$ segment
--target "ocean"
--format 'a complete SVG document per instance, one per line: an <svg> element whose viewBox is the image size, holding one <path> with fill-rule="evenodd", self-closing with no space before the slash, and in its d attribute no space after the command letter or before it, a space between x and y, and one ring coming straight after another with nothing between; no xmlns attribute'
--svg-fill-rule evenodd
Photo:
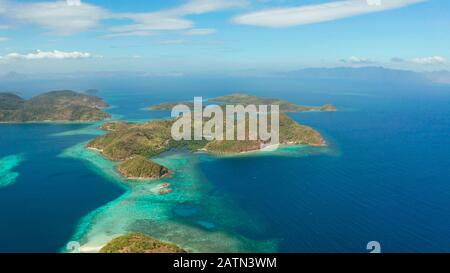
<svg viewBox="0 0 450 273"><path fill-rule="evenodd" d="M338 81L302 82L282 79L223 79L219 78L187 80L176 78L138 83L131 81L48 82L21 84L25 95L30 96L44 90L67 88L86 89L93 86L100 89L99 95L112 106L109 110L115 118L139 121L169 117L169 111L146 111L147 106L165 101L192 100L194 96L212 97L240 90L258 95L278 97L305 105L321 105L330 102L338 107L339 112L325 113L316 112L289 114L297 121L319 130L326 138L328 147L285 147L276 152L230 157L220 157L176 151L159 156L156 160L175 171L175 175L162 181L138 184L125 182L114 171L115 165L94 152L83 149L85 143L101 133L96 124L0 124L0 252L64 252L68 241L78 241L84 251L94 251L113 237L127 232L140 231L160 239L176 243L190 251L213 252L247 251L262 252L367 252L367 242L378 241L383 252L450 252L450 87L389 82L383 83ZM173 185L174 193L162 196L157 194L158 185L167 182Z"/></svg>

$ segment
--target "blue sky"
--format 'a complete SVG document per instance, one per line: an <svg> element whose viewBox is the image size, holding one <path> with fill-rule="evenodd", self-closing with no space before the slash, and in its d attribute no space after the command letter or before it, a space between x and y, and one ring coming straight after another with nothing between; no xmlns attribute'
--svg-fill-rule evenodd
<svg viewBox="0 0 450 273"><path fill-rule="evenodd" d="M0 0L0 74L15 71L23 73L98 71L144 71L151 74L196 73L265 73L294 70L307 67L359 66L373 65L414 70L435 70L450 69L450 0L287 0L171 0L159 1L137 0L86 0L34 1Z"/></svg>

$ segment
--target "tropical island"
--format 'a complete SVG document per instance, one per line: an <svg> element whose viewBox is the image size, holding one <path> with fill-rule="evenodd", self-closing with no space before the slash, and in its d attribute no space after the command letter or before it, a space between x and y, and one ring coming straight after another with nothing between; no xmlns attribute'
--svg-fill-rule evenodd
<svg viewBox="0 0 450 273"><path fill-rule="evenodd" d="M100 250L100 253L186 253L186 251L177 246L173 244L160 241L141 233L133 233L125 235L116 238L111 241Z"/></svg>
<svg viewBox="0 0 450 273"><path fill-rule="evenodd" d="M322 106L305 106L299 105L283 100L275 98L270 98L262 97L251 95L244 93L235 93L225 96L217 97L208 99L208 101L213 102L217 102L227 104L240 104L245 106L250 105L279 105L280 112L296 112L319 111L324 111L329 112L337 110L335 106L330 104L326 104ZM180 102L168 103L163 103L151 106L150 105L150 110L171 110L175 106L181 104L188 106L189 108L193 108L194 104L193 102L185 101Z"/></svg>
<svg viewBox="0 0 450 273"><path fill-rule="evenodd" d="M87 144L87 147L98 151L104 156L110 160L119 162L118 171L124 176L129 179L159 179L169 175L170 171L154 162L150 158L170 150L180 148L184 148L192 152L196 152L201 151L216 154L235 154L260 150L262 142L259 140L214 140L210 141L206 140L178 141L173 140L171 136L171 126L175 120L156 120L142 123L133 123L117 121L104 124L101 128L106 129L108 133L93 140ZM286 114L280 114L280 144L322 146L326 144L320 133L307 126L301 125L291 119Z"/></svg>
<svg viewBox="0 0 450 273"><path fill-rule="evenodd" d="M76 91L63 90L61 91L53 91L41 94L28 100L26 100L14 93L0 93L0 122L8 123L23 122L56 122L60 121L85 122L101 121L110 117L110 115L102 110L109 106L101 99L95 96L74 92Z"/></svg>
<svg viewBox="0 0 450 273"><path fill-rule="evenodd" d="M101 128L108 133L98 137L87 144L87 148L94 149L110 160L118 162L118 172L128 179L160 179L170 175L170 170L154 162L150 158L170 150L182 148L192 152L203 152L215 154L235 154L258 151L265 143L260 140L208 140L204 138L200 140L174 140L171 135L171 129L176 119L169 120L156 120L140 123L134 123L123 121L116 121L103 124ZM293 120L286 113L280 113L279 124L279 145L299 145L322 146L326 144L320 133L310 127L300 124ZM315 109L315 111L331 111L327 109L337 109L333 106L325 107L309 107L299 106L282 100L262 98L243 94L234 94L230 96L218 98L218 100L244 104L253 103L281 103L280 108L285 111L293 111L295 106L298 111L306 109ZM151 109L160 109L160 107L154 107Z"/></svg>
<svg viewBox="0 0 450 273"><path fill-rule="evenodd" d="M180 104L185 105L192 109L194 107L194 103L193 102L185 101L182 101L178 102L168 102L162 103L155 105L153 105L149 107L149 110L170 110L174 107Z"/></svg>
<svg viewBox="0 0 450 273"><path fill-rule="evenodd" d="M319 111L326 111L328 112L337 110L335 106L330 104L326 104L322 106L305 106L299 105L283 100L275 98L270 98L255 96L244 93L233 93L233 94L225 96L209 99L209 101L227 103L234 104L251 105L249 104L258 105L279 105L280 112L296 112Z"/></svg>
<svg viewBox="0 0 450 273"><path fill-rule="evenodd" d="M167 168L147 159L143 156L137 155L121 163L117 168L120 174L123 176L133 180L136 180L144 178L149 179L160 179L165 177L170 176L171 172Z"/></svg>

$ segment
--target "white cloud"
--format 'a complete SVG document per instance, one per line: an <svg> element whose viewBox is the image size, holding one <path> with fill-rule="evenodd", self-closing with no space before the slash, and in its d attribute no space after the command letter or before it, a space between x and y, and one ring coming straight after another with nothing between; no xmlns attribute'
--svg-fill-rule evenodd
<svg viewBox="0 0 450 273"><path fill-rule="evenodd" d="M152 15L146 15L140 14L130 15L129 13L128 17L140 23L136 24L131 24L110 28L110 32L121 33L127 33L141 31L152 31L173 30L188 29L193 26L193 22L191 21L180 18L171 18L162 16L158 14Z"/></svg>
<svg viewBox="0 0 450 273"><path fill-rule="evenodd" d="M175 40L166 40L160 41L157 43L164 45L177 45L184 44L188 41L181 39L177 39Z"/></svg>
<svg viewBox="0 0 450 273"><path fill-rule="evenodd" d="M264 27L287 27L310 24L328 21L364 14L400 8L428 0L346 0L344 1L336 1L322 4L306 5L295 7L268 9L244 14L233 18L232 21L238 24L250 25Z"/></svg>
<svg viewBox="0 0 450 273"><path fill-rule="evenodd" d="M432 56L430 57L420 57L409 60L397 57L392 58L390 62L397 63L406 63L420 65L443 65L448 63L447 59L441 56Z"/></svg>
<svg viewBox="0 0 450 273"><path fill-rule="evenodd" d="M69 1L37 2L30 3L22 2L16 2L4 0L0 0L0 15L3 8L3 16L14 22L17 22L37 25L58 34L67 35L88 30L96 26L100 20L108 18L111 14L102 8L97 6L88 4L73 0Z"/></svg>
<svg viewBox="0 0 450 273"><path fill-rule="evenodd" d="M367 58L360 57L354 56L349 57L351 58L346 59L342 59L341 62L353 64L371 64L375 63L375 62Z"/></svg>
<svg viewBox="0 0 450 273"><path fill-rule="evenodd" d="M0 30L6 30L10 29L10 26L8 25L0 25Z"/></svg>
<svg viewBox="0 0 450 273"><path fill-rule="evenodd" d="M446 58L439 56L430 56L432 57L428 57L416 58L410 61L413 63L423 65L438 65L445 64L448 62Z"/></svg>
<svg viewBox="0 0 450 273"><path fill-rule="evenodd" d="M125 32L113 33L102 36L106 38L127 37L141 37L150 36L155 34L155 32L151 31L132 31L128 32Z"/></svg>
<svg viewBox="0 0 450 273"><path fill-rule="evenodd" d="M72 6L80 6L81 4L81 0L66 0L67 5Z"/></svg>
<svg viewBox="0 0 450 273"><path fill-rule="evenodd" d="M0 37L0 42L8 41L9 39L10 38L4 37Z"/></svg>
<svg viewBox="0 0 450 273"><path fill-rule="evenodd" d="M89 30L99 26L102 21L108 19L127 19L133 22L124 24L106 30L113 33L121 33L114 36L143 36L144 31L186 30L194 27L194 22L190 19L184 17L191 15L197 15L232 8L241 7L247 5L249 0L186 0L184 4L172 8L151 12L129 13L121 13L113 12L96 5L86 3L79 0L64 0L40 2L20 2L16 0L0 0L0 19L6 19L16 24L29 24L36 25L57 34L68 35Z"/></svg>
<svg viewBox="0 0 450 273"><path fill-rule="evenodd" d="M194 28L194 22L188 19L184 18L185 16L202 14L217 11L244 6L248 4L248 0L191 0L186 3L177 7L154 12L144 13L129 13L114 15L117 17L132 19L136 23L111 28L110 31L118 33L130 33L138 31L151 31L174 30L184 30Z"/></svg>
<svg viewBox="0 0 450 273"><path fill-rule="evenodd" d="M216 32L216 30L211 28L197 28L195 29L190 29L183 33L186 35L194 36L197 35L208 35L212 34Z"/></svg>
<svg viewBox="0 0 450 273"><path fill-rule="evenodd" d="M82 59L91 58L92 56L90 53L74 51L72 52L67 52L55 50L53 51L43 51L37 50L37 51L25 54L15 53L10 53L2 57L3 59L8 60L33 60L52 59L56 60L73 59Z"/></svg>
<svg viewBox="0 0 450 273"><path fill-rule="evenodd" d="M179 15L202 14L226 9L246 6L249 2L246 0L191 0L185 4L175 8L165 11L175 15Z"/></svg>

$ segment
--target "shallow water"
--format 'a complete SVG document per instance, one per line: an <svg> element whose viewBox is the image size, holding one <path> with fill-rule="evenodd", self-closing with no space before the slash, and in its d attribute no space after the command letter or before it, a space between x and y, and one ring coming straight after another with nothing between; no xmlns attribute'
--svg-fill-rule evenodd
<svg viewBox="0 0 450 273"><path fill-rule="evenodd" d="M93 151L86 150L83 145L78 145L65 151L62 156L88 161L91 168L107 179L124 186L128 190L120 198L93 212L80 221L76 234L71 239L81 243L80 251L98 251L100 247L116 236L133 231L143 232L162 240L173 242L192 252L248 252L252 251L265 252L277 251L273 240L256 241L248 239L233 231L235 226L251 221L249 215L241 215L227 200L224 195L214 193L208 181L204 179L197 169L198 162L205 156L185 153L170 153L154 159L174 171L174 176L158 181L141 182L143 181L132 182L123 180L115 171L114 164ZM160 186L165 183L170 183L175 192L167 195L159 195ZM247 225L261 225L258 223L247 223Z"/></svg>
<svg viewBox="0 0 450 273"><path fill-rule="evenodd" d="M12 171L24 160L23 155L20 154L16 155L12 155L1 158L0 159L0 188L8 186L14 183L18 177L19 173Z"/></svg>

